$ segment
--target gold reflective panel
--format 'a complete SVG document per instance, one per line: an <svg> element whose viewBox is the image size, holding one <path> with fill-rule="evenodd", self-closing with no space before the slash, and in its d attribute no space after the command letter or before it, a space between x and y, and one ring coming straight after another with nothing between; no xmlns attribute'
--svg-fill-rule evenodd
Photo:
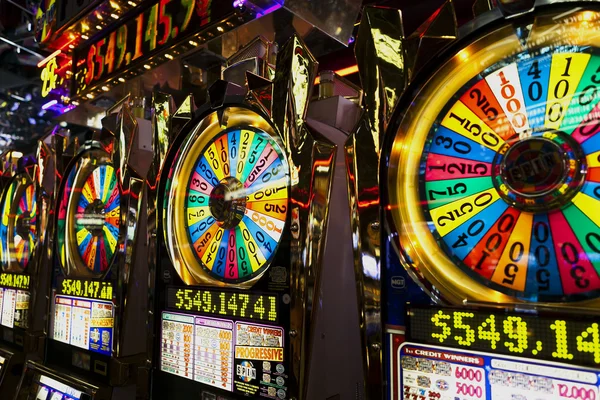
<svg viewBox="0 0 600 400"><path fill-rule="evenodd" d="M383 155L390 158L384 182L388 192L382 202L396 232L400 258L431 296L455 304L469 302L510 304L524 302L556 306L571 305L596 308L600 303L600 221L597 210L600 205L600 137L598 125L600 70L600 14L592 9L557 10L538 8L535 17L524 17L489 29L454 52L436 67L428 78L415 85L415 96L402 103L407 107L392 124L389 132L393 137Z"/></svg>
<svg viewBox="0 0 600 400"><path fill-rule="evenodd" d="M405 63L403 23L400 11L387 8L365 7L355 46L355 53L364 94L363 99L364 112L354 132L350 134L345 145L345 162L347 170L348 193L352 230L354 237L354 257L361 332L361 343L364 349L363 359L365 374L365 393L369 399L377 399L382 397L381 384L381 340L380 258L379 161L381 141L393 108L407 85L408 77Z"/></svg>
<svg viewBox="0 0 600 400"><path fill-rule="evenodd" d="M335 146L316 131L312 130L304 121L313 87L318 64L306 45L296 33L280 50L278 54L273 89L272 116L274 123L283 136L285 145L290 157L290 177L291 181L290 200L290 224L291 240L290 247L291 317L290 324L291 334L290 343L292 355L292 371L298 381L299 389L298 398L303 399L307 396L308 373L313 325L315 318L313 300L319 287L329 211L329 203L335 154Z"/></svg>

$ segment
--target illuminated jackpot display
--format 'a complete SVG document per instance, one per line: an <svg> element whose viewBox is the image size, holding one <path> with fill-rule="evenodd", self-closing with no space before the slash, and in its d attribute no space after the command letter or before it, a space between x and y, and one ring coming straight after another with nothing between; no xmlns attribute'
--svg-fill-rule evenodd
<svg viewBox="0 0 600 400"><path fill-rule="evenodd" d="M228 14L233 12L232 2L227 1L189 0L161 0L155 1L131 18L114 25L113 29L104 33L92 43L87 43L74 51L74 73L73 88L71 92L73 97L124 71L188 38L214 20L219 20Z"/></svg>
<svg viewBox="0 0 600 400"><path fill-rule="evenodd" d="M266 295L254 293L239 293L228 291L223 291L203 289L187 289L171 287L167 289L167 307L179 310L183 312L188 311L202 312L222 316L246 318L256 320L261 320L269 322L278 322L279 318L278 311L278 299L276 295Z"/></svg>
<svg viewBox="0 0 600 400"><path fill-rule="evenodd" d="M426 307L409 307L409 338L413 341L523 357L530 357L547 360L596 367L600 366L600 326L597 319L581 317L577 318L553 317L535 315Z"/></svg>

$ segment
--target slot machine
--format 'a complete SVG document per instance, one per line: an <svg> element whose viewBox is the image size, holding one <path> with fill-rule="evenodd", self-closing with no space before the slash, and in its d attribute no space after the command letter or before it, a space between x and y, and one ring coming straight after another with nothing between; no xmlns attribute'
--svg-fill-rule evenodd
<svg viewBox="0 0 600 400"><path fill-rule="evenodd" d="M2 222L1 233L7 236L7 254L11 256L12 269L16 263L22 266L23 279L28 281L22 293L17 291L13 332L9 331L3 333L4 340L10 339L17 352L5 358L10 379L3 380L0 389L0 395L13 399L25 364L31 361L40 361L44 358L48 301L46 293L49 282L50 262L49 258L54 221L53 214L54 200L65 164L76 145L76 141L68 139L68 132L57 126L38 140L35 162L22 176L16 175L17 181L9 184L6 195L11 196L16 205L7 205L8 198L3 199L3 215L9 216ZM17 276L12 276L12 286L16 287L19 279ZM11 277L1 278L4 284L11 284ZM10 266L3 271L10 271ZM24 315L17 318L17 313ZM11 297L3 296L3 300ZM23 228L29 228L27 233ZM7 324L4 329L10 328Z"/></svg>
<svg viewBox="0 0 600 400"><path fill-rule="evenodd" d="M243 49L228 62L228 67L250 69L240 71L226 70L222 76L233 78L242 76L247 88L223 80L215 82L209 90L207 103L193 113L189 100L176 110L170 98L159 94L155 96L154 125L154 146L170 143L169 151L155 150L155 167L162 172L157 177L154 193L155 215L148 226L155 226L157 264L153 388L153 398L224 400L248 398L305 399L310 389L308 369L312 348L313 309L317 308L321 262L327 227L335 146L304 121L316 71L316 61L298 36L293 36L277 53L274 80L270 81L270 45L261 40L252 42L253 50ZM238 55L243 53L253 55L267 55L261 60L248 61Z"/></svg>
<svg viewBox="0 0 600 400"><path fill-rule="evenodd" d="M2 154L2 192L0 198L0 262L2 269L0 276L0 394L10 396L14 395L14 387L18 381L19 371L27 354L35 350L35 344L26 340L29 323L30 287L31 277L35 275L34 247L37 243L36 234L36 217L35 186L33 182L35 171L34 160L30 157L23 157L20 153L9 151Z"/></svg>
<svg viewBox="0 0 600 400"><path fill-rule="evenodd" d="M149 122L135 117L127 97L116 105L103 120L103 129L93 139L82 144L65 170L56 201L55 230L49 298L48 335L44 362L28 362L24 368L17 399L129 399L146 392L144 375L149 291L148 287L145 230L143 180L149 166L150 143L145 142L149 137Z"/></svg>
<svg viewBox="0 0 600 400"><path fill-rule="evenodd" d="M394 64L403 81L389 83L388 109L376 108L369 111L383 118L378 132L385 132L380 157L381 251L380 309L382 325L380 345L385 399L594 399L599 393L598 297L600 293L600 223L597 210L600 195L598 174L600 146L597 87L600 68L598 27L600 15L595 3L504 1L457 30L453 5L448 1L413 36L387 30L393 36L384 43L395 46L398 62ZM399 12L371 8L363 32L367 44L387 21L402 21ZM474 8L479 14L487 4L478 1ZM377 358L376 347L369 347L370 355ZM391 69L380 71L383 82Z"/></svg>

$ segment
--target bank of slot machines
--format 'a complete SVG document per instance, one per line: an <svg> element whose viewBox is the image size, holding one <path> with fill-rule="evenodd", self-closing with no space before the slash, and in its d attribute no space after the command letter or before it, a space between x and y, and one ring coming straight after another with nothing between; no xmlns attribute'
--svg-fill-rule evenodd
<svg viewBox="0 0 600 400"><path fill-rule="evenodd" d="M500 2L491 10L479 1L473 9L481 15L458 29L453 3L447 2L412 35L404 35L400 11L373 7L365 9L355 49L366 95L367 116L352 137L365 144L375 133L381 138L380 157L365 147L354 147L356 164L348 169L355 178L380 164L381 249L361 243L356 249L381 261L381 280L373 278L364 262L358 277L364 281L364 341L373 398L422 400L429 399L595 399L600 395L600 356L598 298L600 291L600 178L600 139L598 119L600 59L598 55L600 14L595 3L578 4L538 2ZM355 207L362 218L353 227L364 239L378 219L377 213ZM364 203L367 180L350 189L352 204ZM390 63L389 43L398 43L395 63ZM383 377L383 390L376 386L379 367ZM377 76L369 77L374 64L379 67ZM382 319L367 319L381 311ZM381 297L367 295L380 289Z"/></svg>
<svg viewBox="0 0 600 400"><path fill-rule="evenodd" d="M82 144L57 128L40 141L33 171L19 180L8 179L3 194L19 198L11 203L10 219L3 244L11 245L11 235L20 235L17 250L1 251L19 256L15 263L29 262L30 266L3 267L3 275L20 276L38 290L35 312L36 357L23 357L14 373L17 381L0 385L12 391L6 398L46 400L164 398L239 399L243 398L310 399L326 395L353 396L360 387L362 378L357 313L345 318L344 311L356 309L351 240L346 195L343 143L360 113L360 89L338 77L323 78L324 89L310 102L318 64L301 38L295 35L279 49L264 38L255 39L228 60L222 79L210 86L207 103L197 107L189 95L177 104L172 96L157 92L152 95L152 120L144 120L129 96L107 111L100 130ZM337 353L349 366L336 373L339 360L322 358L328 347L354 340L352 348L339 347ZM331 198L342 203L329 222ZM35 263L36 276L17 275ZM19 321L27 319L26 308L18 308ZM0 367L11 360L2 357Z"/></svg>

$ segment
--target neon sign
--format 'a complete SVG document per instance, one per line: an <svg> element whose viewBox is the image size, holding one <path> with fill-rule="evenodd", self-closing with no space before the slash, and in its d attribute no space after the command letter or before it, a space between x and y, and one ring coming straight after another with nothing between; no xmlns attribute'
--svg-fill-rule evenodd
<svg viewBox="0 0 600 400"><path fill-rule="evenodd" d="M212 20L219 20L228 14L232 14L234 10L231 2L206 0L159 0L105 33L92 43L75 50L74 55L74 81L72 93L76 95L125 70L188 38L209 24Z"/></svg>

